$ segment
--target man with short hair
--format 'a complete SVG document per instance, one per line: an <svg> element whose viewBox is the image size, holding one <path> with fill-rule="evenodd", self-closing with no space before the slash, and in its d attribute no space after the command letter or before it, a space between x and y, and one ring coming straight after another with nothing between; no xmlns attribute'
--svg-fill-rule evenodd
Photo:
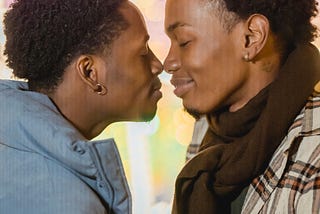
<svg viewBox="0 0 320 214"><path fill-rule="evenodd" d="M319 213L320 181L320 93L319 86L315 87L320 78L320 56L318 50L310 43L318 33L310 21L317 13L316 0L273 0L251 1L225 0L166 0L165 30L171 41L170 49L164 64L165 70L172 75L171 83L175 86L174 93L183 100L183 104L189 113L196 116L205 115L209 126L196 155L188 161L177 177L173 209L172 213L184 214L227 213L264 213ZM247 196L243 206L244 197L238 196ZM246 189L249 185L249 189L246 195Z"/></svg>

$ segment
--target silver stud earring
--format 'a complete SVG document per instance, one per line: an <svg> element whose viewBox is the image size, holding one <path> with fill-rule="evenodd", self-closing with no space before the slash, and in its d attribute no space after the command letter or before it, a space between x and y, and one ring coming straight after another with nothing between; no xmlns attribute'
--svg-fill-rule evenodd
<svg viewBox="0 0 320 214"><path fill-rule="evenodd" d="M249 57L249 53L246 53L243 57L243 59L247 62L251 61L250 60Z"/></svg>

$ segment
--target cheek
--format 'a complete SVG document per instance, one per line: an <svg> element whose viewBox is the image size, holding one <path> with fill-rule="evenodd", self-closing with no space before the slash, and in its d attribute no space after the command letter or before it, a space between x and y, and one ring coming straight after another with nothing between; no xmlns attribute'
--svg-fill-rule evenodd
<svg viewBox="0 0 320 214"><path fill-rule="evenodd" d="M196 65L198 66L193 71L193 78L196 83L196 93L198 93L194 96L201 99L203 103L217 102L224 96L228 93L227 92L233 83L234 79L233 72L229 67L227 61L225 64L224 60L218 57L214 60L208 58L201 63Z"/></svg>
<svg viewBox="0 0 320 214"><path fill-rule="evenodd" d="M204 39L200 40L199 38L199 40L192 43L187 51L181 53L185 53L182 56L184 64L188 66L193 69L206 70L211 69L214 67L219 67L221 62L221 48L219 44L211 43L213 44L208 44L203 41L209 41Z"/></svg>
<svg viewBox="0 0 320 214"><path fill-rule="evenodd" d="M143 73L139 72L140 73L132 73L133 75L128 76L128 77L125 81L126 86L125 87L126 92L128 99L134 100L137 101L141 99L141 100L148 96L149 91L149 87L151 80L148 79Z"/></svg>

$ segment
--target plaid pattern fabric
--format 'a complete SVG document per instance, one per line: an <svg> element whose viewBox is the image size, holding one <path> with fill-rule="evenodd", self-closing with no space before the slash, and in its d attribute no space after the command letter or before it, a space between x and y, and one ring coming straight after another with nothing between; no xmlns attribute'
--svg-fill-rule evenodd
<svg viewBox="0 0 320 214"><path fill-rule="evenodd" d="M193 157L198 153L202 140L208 128L208 125L207 120L205 116L203 116L195 122L193 133L192 140L187 149L186 157L186 161L190 160Z"/></svg>
<svg viewBox="0 0 320 214"><path fill-rule="evenodd" d="M275 153L269 165L264 174L253 180L252 184L250 185L242 211L242 214L263 213L271 214L272 213L279 213L283 214L292 213L299 213L303 214L308 213L320 213L320 82L315 86L316 92L308 99L307 103L290 128L286 137L285 137ZM192 141L187 150L187 161L196 155L203 137L208 127L205 116L195 123L194 131Z"/></svg>
<svg viewBox="0 0 320 214"><path fill-rule="evenodd" d="M274 154L270 163L264 174L253 180L249 188L242 210L242 214L255 213L267 214L276 213L281 213L285 214L290 213L320 213L320 92L315 92L308 100L306 105L297 117L289 130L288 134L284 139Z"/></svg>

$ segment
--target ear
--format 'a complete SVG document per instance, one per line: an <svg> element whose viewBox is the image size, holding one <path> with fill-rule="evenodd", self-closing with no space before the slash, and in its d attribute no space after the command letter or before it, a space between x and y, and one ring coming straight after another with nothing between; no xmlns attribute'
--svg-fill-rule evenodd
<svg viewBox="0 0 320 214"><path fill-rule="evenodd" d="M247 20L245 24L246 29L245 30L245 46L244 44L245 51L244 55L245 54L248 61L252 61L261 51L265 46L267 42L270 28L268 19L264 16L260 14L252 14Z"/></svg>
<svg viewBox="0 0 320 214"><path fill-rule="evenodd" d="M92 57L88 55L82 55L77 59L76 63L76 67L78 74L80 77L84 82L86 84L95 91L97 86L97 70L95 66L94 61Z"/></svg>

